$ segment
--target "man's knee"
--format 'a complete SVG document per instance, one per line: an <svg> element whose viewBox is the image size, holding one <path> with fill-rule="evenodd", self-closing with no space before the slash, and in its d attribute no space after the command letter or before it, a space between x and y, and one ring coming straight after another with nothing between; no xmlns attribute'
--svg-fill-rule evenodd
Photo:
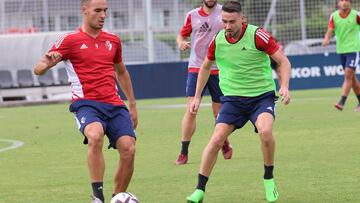
<svg viewBox="0 0 360 203"><path fill-rule="evenodd" d="M196 114L190 113L190 108L187 108L186 113L185 111L185 115L186 119L191 120L195 120L196 118Z"/></svg>
<svg viewBox="0 0 360 203"><path fill-rule="evenodd" d="M130 160L134 159L135 154L136 150L135 144L133 143L128 143L126 144L121 146L120 152L120 156L121 155L123 159Z"/></svg>
<svg viewBox="0 0 360 203"><path fill-rule="evenodd" d="M85 135L88 140L89 147L99 147L101 148L103 144L104 139L104 135L102 129L91 127L89 128L85 128Z"/></svg>
<svg viewBox="0 0 360 203"><path fill-rule="evenodd" d="M261 128L263 129L258 129L258 132L260 136L262 142L266 144L269 143L273 142L274 140L273 134L271 129L269 128Z"/></svg>
<svg viewBox="0 0 360 203"><path fill-rule="evenodd" d="M352 82L352 81L354 78L354 70L350 68L346 68L345 71L344 76L346 81L351 82Z"/></svg>
<svg viewBox="0 0 360 203"><path fill-rule="evenodd" d="M212 148L214 148L219 149L223 146L224 142L225 139L221 138L221 136L213 136L209 144L210 144Z"/></svg>

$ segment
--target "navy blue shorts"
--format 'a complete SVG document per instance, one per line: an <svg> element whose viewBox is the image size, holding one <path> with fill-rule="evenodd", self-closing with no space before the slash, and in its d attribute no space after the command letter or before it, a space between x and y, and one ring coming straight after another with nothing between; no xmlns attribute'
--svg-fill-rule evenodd
<svg viewBox="0 0 360 203"><path fill-rule="evenodd" d="M228 96L221 97L221 109L219 113L217 118L216 123L224 123L234 125L236 129L241 128L250 120L255 128L256 133L257 132L255 124L258 116L262 113L266 112L271 114L275 119L275 101L277 100L277 96L275 96L275 92L271 91L255 97Z"/></svg>
<svg viewBox="0 0 360 203"><path fill-rule="evenodd" d="M221 102L220 97L223 96L223 95L220 89L219 83L219 79L218 75L210 75L205 87L202 93L202 97L205 92L206 88L208 88L210 94L213 102L218 103L220 103ZM189 97L194 97L196 92L196 87L197 83L198 73L188 73L186 88L186 96Z"/></svg>
<svg viewBox="0 0 360 203"><path fill-rule="evenodd" d="M69 110L75 113L75 118L79 129L85 137L83 143L86 144L88 143L87 139L84 134L84 130L86 126L94 122L100 122L102 125L105 133L109 140L109 148L116 148L116 143L117 139L124 135L128 135L136 139L135 133L129 112L125 106L117 106L110 104L92 101L90 100L80 100L71 104Z"/></svg>
<svg viewBox="0 0 360 203"><path fill-rule="evenodd" d="M345 68L350 68L356 70L357 65L358 67L360 55L359 52L352 52L354 53L339 54L340 56L341 64L345 70Z"/></svg>

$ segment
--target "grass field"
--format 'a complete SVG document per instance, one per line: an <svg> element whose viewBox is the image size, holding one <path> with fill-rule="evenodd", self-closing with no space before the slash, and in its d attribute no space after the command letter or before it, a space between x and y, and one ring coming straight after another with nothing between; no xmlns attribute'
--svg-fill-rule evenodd
<svg viewBox="0 0 360 203"><path fill-rule="evenodd" d="M321 89L323 90L292 91L293 100L290 106L278 105L275 132L277 143L275 175L280 195L279 203L320 203L360 202L360 113L353 112L357 103L354 95L350 97L343 113L332 108L339 95L341 89ZM10 145L1 139L19 140L25 143L22 147L6 151L0 153L0 203L75 203L90 202L91 189L86 164L86 146L82 146L82 137L77 129L72 114L68 112L68 104L25 107L0 108L0 150ZM196 185L201 153L213 130L213 120L209 106L203 106L198 117L198 128L191 144L189 164L177 167L174 163L180 148L180 124L185 108L175 105L184 103L186 98L175 98L173 99L138 100L139 121L136 162L136 168L129 190L138 196L142 203L185 203L185 197L191 193ZM263 168L258 136L254 133L252 125L248 124L242 129L234 132L230 138L234 151L233 159L225 161L220 155L208 184L205 201L209 203L237 203L241 202L252 203L265 202L262 181ZM117 151L104 149L106 158L105 193L108 202L112 189L112 177L117 161ZM204 98L204 103L209 103L209 98ZM163 105L170 105L166 109Z"/></svg>

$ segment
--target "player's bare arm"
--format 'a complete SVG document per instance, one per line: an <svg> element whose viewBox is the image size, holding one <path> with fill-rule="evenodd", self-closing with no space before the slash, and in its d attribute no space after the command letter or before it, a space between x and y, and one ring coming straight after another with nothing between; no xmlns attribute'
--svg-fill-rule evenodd
<svg viewBox="0 0 360 203"><path fill-rule="evenodd" d="M189 38L187 37L185 37L179 34L176 40L178 45L179 49L183 51L190 48L191 46L190 41L189 43Z"/></svg>
<svg viewBox="0 0 360 203"><path fill-rule="evenodd" d="M212 67L213 62L206 57L202 65L198 74L198 78L196 88L196 92L192 104L191 102L190 111L192 114L196 114L199 108L201 101L201 94L207 82L210 75L211 65Z"/></svg>
<svg viewBox="0 0 360 203"><path fill-rule="evenodd" d="M48 70L53 67L62 60L62 55L58 52L48 52L50 53L46 53L42 59L35 65L34 72L37 75L42 75L46 73L47 71Z"/></svg>
<svg viewBox="0 0 360 203"><path fill-rule="evenodd" d="M329 27L327 30L327 32L325 34L322 44L323 46L327 46L329 44L330 40L332 37L334 29Z"/></svg>
<svg viewBox="0 0 360 203"><path fill-rule="evenodd" d="M120 86L124 93L128 101L128 106L131 118L133 122L134 128L135 129L136 129L138 122L137 112L136 103L131 80L130 76L124 64L122 62L114 65L115 67L116 77L118 81Z"/></svg>
<svg viewBox="0 0 360 203"><path fill-rule="evenodd" d="M272 55L271 54L271 58L275 60L278 65L279 75L280 73L281 82L279 92L280 97L281 95L281 101L286 105L290 103L291 98L289 90L289 83L291 72L291 65L288 59L280 49L277 51Z"/></svg>

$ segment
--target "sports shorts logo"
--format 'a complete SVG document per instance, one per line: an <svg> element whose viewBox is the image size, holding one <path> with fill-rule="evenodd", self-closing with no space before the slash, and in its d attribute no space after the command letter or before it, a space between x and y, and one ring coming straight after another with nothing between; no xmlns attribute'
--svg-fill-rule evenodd
<svg viewBox="0 0 360 203"><path fill-rule="evenodd" d="M86 121L86 118L84 117L82 117L80 121L83 125Z"/></svg>
<svg viewBox="0 0 360 203"><path fill-rule="evenodd" d="M273 112L273 108L270 106L266 108L271 111L272 112Z"/></svg>

